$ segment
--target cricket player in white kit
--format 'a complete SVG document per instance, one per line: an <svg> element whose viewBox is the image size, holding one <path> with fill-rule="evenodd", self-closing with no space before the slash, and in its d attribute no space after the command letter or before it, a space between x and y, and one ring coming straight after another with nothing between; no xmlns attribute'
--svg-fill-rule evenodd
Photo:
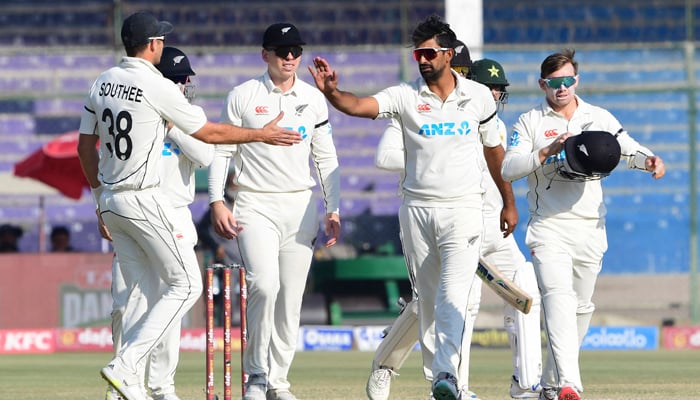
<svg viewBox="0 0 700 400"><path fill-rule="evenodd" d="M167 132L162 151L161 170L161 188L164 195L170 199L178 219L188 226L183 233L193 247L198 243L197 234L189 207L195 196L195 168L200 167L208 167L214 157L214 146L191 137L173 126ZM163 281L152 271L143 271L143 276L137 277L128 276L131 271L123 271L115 255L112 272L112 293L113 301L112 324L112 332L115 355L121 350L122 332L132 328L121 323L132 324L145 314L149 304L155 304L165 289ZM140 372L145 373L145 385L153 400L180 400L175 393L174 377L179 358L181 324L175 324L151 354L145 367L140 367ZM190 81L190 77L195 75L185 54L179 49L172 47L164 47L160 63L156 67L163 75L177 85L191 103L194 96L194 86ZM119 398L118 391L109 385L105 400L115 400Z"/></svg>
<svg viewBox="0 0 700 400"><path fill-rule="evenodd" d="M214 226L218 234L230 239L236 237L245 267L248 290L247 313L248 333L247 346L243 356L243 367L248 376L244 400L296 400L287 377L296 349L302 301L320 222L312 191L316 183L311 173L309 159L312 161L320 182L325 211L325 233L329 236L324 246L334 245L340 234L339 203L339 168L325 99L317 89L299 79L296 73L300 62L304 43L297 28L291 23L277 23L268 27L264 32L261 57L268 67L265 73L234 88L228 95L221 117L222 122L251 127L261 126L269 117L283 111L286 117L279 123L302 134L302 142L292 147L281 148L260 144L249 144L233 146L217 146L216 157L210 168L210 204ZM223 203L224 181L229 169L229 157L233 160L237 189L233 203L233 215Z"/></svg>
<svg viewBox="0 0 700 400"><path fill-rule="evenodd" d="M480 258L489 264L497 266L506 276L528 291L533 299L533 307L526 316L507 303L504 307L504 326L508 334L513 355L513 373L510 384L510 397L515 398L538 398L541 369L541 350L539 294L532 264L526 261L512 235L504 237L499 228L502 202L499 192L488 171L483 155L479 154L483 177L482 183L486 190L484 194L484 232ZM391 378L399 370L417 342L416 297L403 308L396 321L390 327L375 353L371 374L368 379L366 390L370 400L388 400ZM455 48L458 54L452 62L453 68L471 79L488 86L499 109L507 99L508 92L504 88L509 84L500 64L492 60L480 60L472 64L466 50L467 58L459 57L460 51L464 54L466 47L460 41ZM382 136L376 153L376 165L380 168L404 173L404 151L402 133L397 122L392 120ZM482 280L475 279L470 292L470 314L473 321L477 317L481 296ZM424 372L427 379L432 380L430 365L434 344L424 340ZM462 386L462 400L477 399L476 394L465 389L468 381L458 376L458 380ZM496 116L502 145L505 146L507 131L504 123ZM470 356L467 347L462 358Z"/></svg>
<svg viewBox="0 0 700 400"><path fill-rule="evenodd" d="M583 387L578 361L579 348L588 329L594 308L591 299L607 245L605 225L605 208L600 180L616 166L621 156L630 168L649 171L656 180L664 175L665 169L662 159L632 139L613 115L605 109L588 104L574 93L579 83L578 66L572 49L549 55L542 63L539 83L546 100L539 106L521 115L514 126L502 169L504 178L511 181L527 176L528 186L529 219L525 243L530 249L540 290L547 340L548 352L541 380L542 389L540 399L579 400ZM597 131L593 134L581 135L585 131Z"/></svg>
<svg viewBox="0 0 700 400"><path fill-rule="evenodd" d="M186 234L189 225L179 219L170 201L160 190L160 163L164 139L170 122L185 134L212 143L237 143L249 141L265 141L289 146L299 141L297 133L276 126L279 116L259 130L208 122L202 109L190 104L177 86L163 76L154 66L160 61L166 34L172 31L171 23L158 20L148 12L137 12L124 20L121 35L127 56L117 65L101 73L89 91L81 118L78 152L84 173L91 186L101 216L111 236L123 272L134 277L142 276L146 271L159 275L167 287L156 303L150 306L141 319L129 325L134 328L123 331L121 352L99 372L127 400L146 400L139 370L153 350L191 307L200 295L202 289L201 274L191 240ZM99 154L96 149L99 140Z"/></svg>
<svg viewBox="0 0 700 400"><path fill-rule="evenodd" d="M403 200L399 215L403 249L409 272L414 272L413 283L418 296L418 313L421 344L434 338L435 348L431 369L433 378L432 391L436 400L456 400L462 387L457 378L468 380L468 376L460 376L460 372L468 369L469 360L462 357L465 347L471 344L463 340L474 327L468 309L468 293L474 279L482 240L482 189L478 152L483 151L490 171L505 201L499 226L508 235L518 222L511 187L500 178L500 166L504 152L495 125L496 107L488 89L484 86L460 76L450 68L456 35L438 16L431 16L419 24L413 33L414 56L422 76L415 81L387 88L373 96L361 98L337 88L338 78L326 60L318 57L313 60L315 68L309 67L317 85L334 107L346 114L368 118L396 118L401 124L405 149L405 176L401 184ZM430 329L434 321L434 334Z"/></svg>

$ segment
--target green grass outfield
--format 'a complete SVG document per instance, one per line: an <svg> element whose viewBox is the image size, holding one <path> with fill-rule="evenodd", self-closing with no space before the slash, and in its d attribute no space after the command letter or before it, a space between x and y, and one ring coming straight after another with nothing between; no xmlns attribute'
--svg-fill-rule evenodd
<svg viewBox="0 0 700 400"><path fill-rule="evenodd" d="M650 399L679 400L700 398L700 384L697 379L700 372L700 351L670 351L660 350L640 352L582 352L581 359L586 400L621 399ZM45 355L0 355L0 399L17 400L103 400L106 385L99 375L99 370L110 358L109 353L70 353ZM300 400L314 400L365 399L364 389L372 357L372 352L298 352L290 374L293 391ZM508 349L475 349L472 353L471 389L477 393L482 400L509 399L508 391L511 356ZM178 393L182 400L204 399L204 353L183 353L176 378ZM393 382L391 399L410 400L428 400L429 386L420 373L420 353L414 352ZM240 399L240 361L238 353L233 353L234 399ZM221 354L217 354L217 392L221 398Z"/></svg>

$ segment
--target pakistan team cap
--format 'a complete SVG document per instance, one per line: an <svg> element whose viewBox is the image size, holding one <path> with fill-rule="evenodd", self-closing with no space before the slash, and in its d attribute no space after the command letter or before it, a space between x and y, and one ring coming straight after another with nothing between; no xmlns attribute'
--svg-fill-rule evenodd
<svg viewBox="0 0 700 400"><path fill-rule="evenodd" d="M486 85L499 85L508 86L509 84L506 78L505 72L501 64L494 60L486 58L475 61L470 69L470 79Z"/></svg>
<svg viewBox="0 0 700 400"><path fill-rule="evenodd" d="M564 144L565 156L568 169L572 172L588 176L603 175L607 175L618 165L621 155L621 149L616 137L611 133L603 131L584 131L580 134L567 138Z"/></svg>
<svg viewBox="0 0 700 400"><path fill-rule="evenodd" d="M184 52L174 47L164 47L163 50L160 62L156 67L166 78L192 76L196 75L192 69L189 60Z"/></svg>
<svg viewBox="0 0 700 400"><path fill-rule="evenodd" d="M150 13L143 11L139 11L126 18L123 23L121 33L122 42L126 48L133 48L148 43L152 38L162 36L172 32L173 28L172 24L166 21L159 21Z"/></svg>
<svg viewBox="0 0 700 400"><path fill-rule="evenodd" d="M262 47L265 48L281 47L286 46L299 46L307 44L302 40L298 29L292 23L277 23L268 27L264 33Z"/></svg>
<svg viewBox="0 0 700 400"><path fill-rule="evenodd" d="M454 45L455 55L451 62L451 67L469 67L472 65L472 61L470 57L470 53L468 48L461 40L456 40Z"/></svg>

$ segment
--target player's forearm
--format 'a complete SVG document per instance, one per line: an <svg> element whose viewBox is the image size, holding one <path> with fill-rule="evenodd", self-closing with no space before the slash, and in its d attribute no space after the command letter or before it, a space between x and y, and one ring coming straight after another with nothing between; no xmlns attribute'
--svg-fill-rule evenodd
<svg viewBox="0 0 700 400"><path fill-rule="evenodd" d="M246 128L236 126L222 123L207 122L201 129L192 135L195 138L207 143L216 144L238 144L263 141L264 138L260 129Z"/></svg>
<svg viewBox="0 0 700 400"><path fill-rule="evenodd" d="M211 203L224 200L225 185L226 177L228 173L229 161L229 154L217 151L212 162L210 164L208 170L208 186L209 202Z"/></svg>
<svg viewBox="0 0 700 400"><path fill-rule="evenodd" d="M326 94L326 97L333 107L342 112L348 115L367 118L376 118L378 114L378 107L376 101L371 97L359 97L350 92L346 92L337 89L332 92Z"/></svg>
<svg viewBox="0 0 700 400"><path fill-rule="evenodd" d="M99 156L95 147L97 138L90 135L84 135L80 134L77 150L82 170L91 188L96 188L102 185L98 177L98 172Z"/></svg>

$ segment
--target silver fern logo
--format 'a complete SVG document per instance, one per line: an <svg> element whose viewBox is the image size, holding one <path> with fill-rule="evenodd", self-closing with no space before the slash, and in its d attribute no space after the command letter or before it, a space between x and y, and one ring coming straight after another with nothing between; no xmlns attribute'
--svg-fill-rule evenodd
<svg viewBox="0 0 700 400"><path fill-rule="evenodd" d="M308 107L308 104L302 104L304 105L300 105L296 106L295 111L296 111L295 114L297 116L301 116L306 108Z"/></svg>

